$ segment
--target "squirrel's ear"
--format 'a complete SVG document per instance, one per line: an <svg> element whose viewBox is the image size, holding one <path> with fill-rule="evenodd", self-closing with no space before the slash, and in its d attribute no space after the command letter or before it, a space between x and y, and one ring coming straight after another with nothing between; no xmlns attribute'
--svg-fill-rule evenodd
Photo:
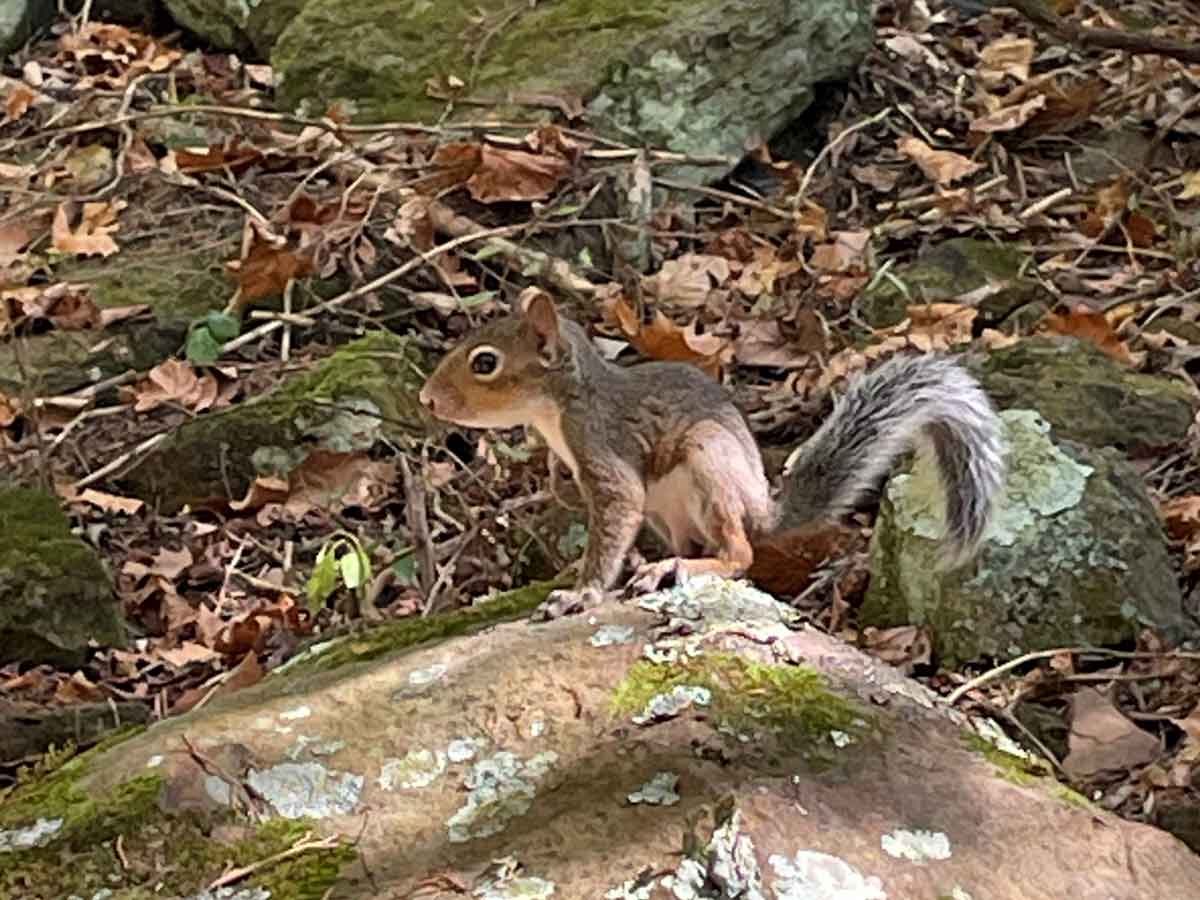
<svg viewBox="0 0 1200 900"><path fill-rule="evenodd" d="M519 299L523 312L525 321L536 337L540 356L547 365L556 364L561 354L561 335L559 318L551 296L537 289L529 289Z"/></svg>

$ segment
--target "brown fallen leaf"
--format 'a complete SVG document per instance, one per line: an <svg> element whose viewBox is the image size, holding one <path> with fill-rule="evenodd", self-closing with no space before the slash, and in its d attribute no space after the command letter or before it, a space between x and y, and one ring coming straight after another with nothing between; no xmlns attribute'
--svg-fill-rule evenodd
<svg viewBox="0 0 1200 900"><path fill-rule="evenodd" d="M73 203L60 203L55 212L51 230L52 247L60 253L79 256L98 255L106 257L118 252L119 248L111 235L118 230L117 215L127 205L122 199L108 202L91 202L83 204L82 215L73 228L70 221L74 218Z"/></svg>
<svg viewBox="0 0 1200 900"><path fill-rule="evenodd" d="M702 335L696 332L695 326L677 326L660 311L655 311L653 321L646 326L642 323L637 313L623 297L617 296L607 302L606 311L611 319L615 321L624 338L643 354L653 360L686 362L696 366L715 378L719 378L722 367L732 355L732 348L727 340L711 335Z"/></svg>
<svg viewBox="0 0 1200 900"><path fill-rule="evenodd" d="M1131 367L1137 365L1137 360L1128 347L1116 334L1104 313L1093 311L1083 306L1077 306L1064 314L1048 313L1040 323L1039 330L1073 337L1092 343L1116 361Z"/></svg>
<svg viewBox="0 0 1200 900"><path fill-rule="evenodd" d="M479 202L488 203L537 200L547 198L569 172L570 164L562 156L496 148L486 144L458 143L444 144L434 155L433 162L439 169L439 181L448 185L465 184L472 198Z"/></svg>
<svg viewBox="0 0 1200 900"><path fill-rule="evenodd" d="M192 411L202 411L217 405L221 395L220 388L215 376L210 371L199 375L189 363L172 358L151 369L146 379L122 389L122 395L134 399L135 411L144 412L165 403L174 402Z"/></svg>
<svg viewBox="0 0 1200 900"><path fill-rule="evenodd" d="M1088 779L1106 772L1127 771L1147 764L1155 760L1161 752L1159 740L1137 726L1120 712L1102 691L1091 687L1083 687L1071 697L1072 718L1069 739L1069 751L1062 763L1064 771L1073 778Z"/></svg>
<svg viewBox="0 0 1200 900"><path fill-rule="evenodd" d="M674 259L664 261L659 271L642 279L642 286L649 295L672 304L687 307L700 307L706 303L712 290L720 286L731 276L730 260L720 256L694 253L688 253Z"/></svg>
<svg viewBox="0 0 1200 900"><path fill-rule="evenodd" d="M253 147L241 145L237 138L222 146L212 146L205 148L175 149L176 164L180 172L195 173L211 171L227 171L236 174L244 171L262 158L262 152Z"/></svg>
<svg viewBox="0 0 1200 900"><path fill-rule="evenodd" d="M969 130L976 143L985 135L1016 131L1021 128L1046 106L1047 98L1043 95L1039 94L1012 105L1004 105L976 118L970 123Z"/></svg>
<svg viewBox="0 0 1200 900"><path fill-rule="evenodd" d="M991 42L980 51L980 59L976 72L985 86L992 89L1002 83L1009 76L1019 82L1025 82L1029 78L1035 47L1033 40L1026 38L1017 38L1010 35Z"/></svg>
<svg viewBox="0 0 1200 900"><path fill-rule="evenodd" d="M181 669L195 663L207 663L219 659L219 654L210 648L195 642L184 642L177 648L160 648L156 649L156 655L174 668Z"/></svg>
<svg viewBox="0 0 1200 900"><path fill-rule="evenodd" d="M314 509L341 510L352 507L368 510L375 508L390 496L397 477L397 470L394 464L373 460L364 453L339 453L314 449L301 464L289 473L289 495L284 504L285 511L298 518Z"/></svg>
<svg viewBox="0 0 1200 900"><path fill-rule="evenodd" d="M862 631L862 646L874 656L906 673L911 673L916 666L928 666L932 660L932 639L928 628L909 625L883 629L868 627Z"/></svg>
<svg viewBox="0 0 1200 900"><path fill-rule="evenodd" d="M959 154L949 151L935 150L922 140L911 135L897 139L897 149L918 165L927 178L939 185L946 186L957 180L968 176L984 168L983 163L973 161Z"/></svg>
<svg viewBox="0 0 1200 900"><path fill-rule="evenodd" d="M314 262L311 256L298 252L286 244L276 245L266 240L255 230L246 254L242 259L225 264L238 283L240 302L245 303L255 300L282 295L290 281L314 274L315 270Z"/></svg>
<svg viewBox="0 0 1200 900"><path fill-rule="evenodd" d="M77 502L89 504L107 512L119 513L130 515L137 513L144 507L144 500L119 496L88 488L83 490L74 498Z"/></svg>

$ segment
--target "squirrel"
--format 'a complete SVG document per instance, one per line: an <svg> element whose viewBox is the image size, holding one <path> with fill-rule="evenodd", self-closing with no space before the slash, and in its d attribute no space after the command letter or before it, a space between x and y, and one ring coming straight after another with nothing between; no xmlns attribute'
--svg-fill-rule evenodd
<svg viewBox="0 0 1200 900"><path fill-rule="evenodd" d="M851 384L817 432L790 455L784 469L785 487L781 501L773 499L760 451L747 422L721 384L687 362L647 362L625 367L606 361L579 324L559 314L552 299L541 291L526 291L521 310L477 329L447 354L420 390L419 401L437 419L474 428L532 427L572 473L585 499L588 519L588 545L575 588L552 591L534 618L552 618L592 607L616 581L644 520L671 546L676 557L642 566L630 582L632 589L652 590L673 574L679 578L705 573L740 578L752 566L756 548L782 532L841 518L880 483L895 462L923 435L931 443L946 504L946 565L961 565L974 556L1005 474L1004 446L994 406L975 380L953 360L940 356L893 357Z"/></svg>

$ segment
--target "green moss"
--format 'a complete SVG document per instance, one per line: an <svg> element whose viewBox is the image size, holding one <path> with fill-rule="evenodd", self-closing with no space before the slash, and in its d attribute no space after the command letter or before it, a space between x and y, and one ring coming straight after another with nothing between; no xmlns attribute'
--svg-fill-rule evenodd
<svg viewBox="0 0 1200 900"><path fill-rule="evenodd" d="M294 846L305 834L314 833L313 822L275 819L247 831L241 840L227 844L211 838L211 824L195 814L168 815L158 807L162 779L152 775L129 780L98 796L90 796L78 787L94 758L139 730L131 729L56 767L53 772L17 789L0 808L0 829L29 826L40 819L63 819L62 827L46 846L0 855L0 897L55 898L76 894L88 897L100 888L109 888L118 897L182 896L200 890L229 868L257 864ZM356 852L346 845L309 851L257 870L245 884L262 887L281 900L318 900L334 883L342 866L353 859ZM121 853L117 853L116 838L121 837Z"/></svg>
<svg viewBox="0 0 1200 900"><path fill-rule="evenodd" d="M615 690L611 706L615 714L624 716L641 712L654 697L681 686L704 687L712 693L711 712L718 725L739 732L765 730L779 737L786 749L799 751L813 762L833 762L836 758L828 736L836 730L861 739L876 723L876 718L856 704L831 691L823 675L806 666L766 665L733 654L715 653L672 664L638 661Z"/></svg>
<svg viewBox="0 0 1200 900"><path fill-rule="evenodd" d="M1049 765L1039 758L1025 758L1006 752L987 740L972 732L966 732L963 737L968 749L982 755L995 766L1002 778L1020 786L1031 786L1041 783L1051 772Z"/></svg>
<svg viewBox="0 0 1200 900"><path fill-rule="evenodd" d="M583 74L651 32L680 19L682 11L699 6L695 0L666 0L651 4L617 0L567 0L530 7L514 19L509 0L484 0L469 6L422 0L381 5L370 0L311 0L275 43L271 61L283 79L278 90L281 108L293 108L309 98L320 106L342 98L354 98L362 119L435 121L446 104L425 94L425 82L455 76L465 81L474 77L467 90L473 95L502 97L508 90L531 91L578 90ZM354 58L344 56L347 45L357 48ZM475 56L481 46L485 49L476 67Z"/></svg>
<svg viewBox="0 0 1200 900"><path fill-rule="evenodd" d="M519 618L532 612L553 589L564 586L561 581L542 581L503 593L476 605L450 613L424 618L416 617L380 625L362 634L339 639L321 653L298 656L281 671L296 672L330 671L347 665L376 658L390 652L411 647L429 641L450 638L490 625Z"/></svg>

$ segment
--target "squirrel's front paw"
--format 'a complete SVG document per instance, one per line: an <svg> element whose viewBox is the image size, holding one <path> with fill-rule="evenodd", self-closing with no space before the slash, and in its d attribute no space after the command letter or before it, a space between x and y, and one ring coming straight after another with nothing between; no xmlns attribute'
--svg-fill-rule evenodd
<svg viewBox="0 0 1200 900"><path fill-rule="evenodd" d="M627 591L633 595L650 593L672 584L681 584L686 578L686 574L679 558L669 558L663 560L639 566L627 585Z"/></svg>
<svg viewBox="0 0 1200 900"><path fill-rule="evenodd" d="M547 621L582 612L601 603L604 598L604 593L590 586L578 589L560 589L551 591L547 598L534 612L532 616L533 621Z"/></svg>

